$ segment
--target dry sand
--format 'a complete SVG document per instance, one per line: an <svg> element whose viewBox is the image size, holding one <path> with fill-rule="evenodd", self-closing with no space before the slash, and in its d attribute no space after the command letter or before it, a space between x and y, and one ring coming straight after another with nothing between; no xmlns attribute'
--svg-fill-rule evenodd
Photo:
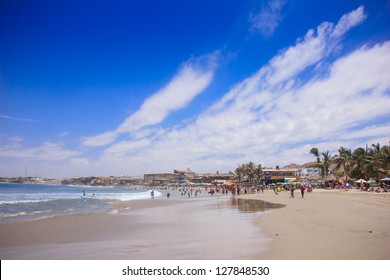
<svg viewBox="0 0 390 280"><path fill-rule="evenodd" d="M306 193L302 200L300 190L295 190L295 198L290 198L290 192L286 191L277 195L272 191L267 191L263 193L241 196L241 198L263 200L274 203L281 203L288 206L284 208L276 210L272 213L259 217L256 222L273 240L270 249L265 253L257 256L261 259L294 259L337 260L346 259L350 260L367 259L374 260L381 259L390 260L390 193L384 193L379 194L355 191L325 190L315 190L310 193Z"/></svg>

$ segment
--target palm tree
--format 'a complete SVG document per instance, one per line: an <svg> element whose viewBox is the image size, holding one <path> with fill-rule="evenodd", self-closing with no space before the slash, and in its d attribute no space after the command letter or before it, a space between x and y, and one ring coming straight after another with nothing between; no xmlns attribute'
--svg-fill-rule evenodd
<svg viewBox="0 0 390 280"><path fill-rule="evenodd" d="M255 171L256 167L254 163L252 161L250 162L249 163L245 165L245 172L247 179L248 177L249 183L252 183L253 179L255 176Z"/></svg>
<svg viewBox="0 0 390 280"><path fill-rule="evenodd" d="M258 183L263 177L262 165L260 164L258 164L255 170L255 178L257 181Z"/></svg>
<svg viewBox="0 0 390 280"><path fill-rule="evenodd" d="M329 169L332 162L332 158L330 154L329 155L329 151L323 152L320 154L318 148L313 147L309 152L315 156L317 160L316 167L321 169L321 177L323 178L327 175L329 174ZM321 154L322 156L322 160L320 156Z"/></svg>
<svg viewBox="0 0 390 280"><path fill-rule="evenodd" d="M320 163L320 160L318 148L313 147L310 151L310 153L314 155L314 157L315 155L317 159L317 163Z"/></svg>
<svg viewBox="0 0 390 280"><path fill-rule="evenodd" d="M322 152L321 154L323 158L322 160L323 172L323 177L329 174L330 165L332 164L332 157L329 153L329 151L325 151L327 152Z"/></svg>
<svg viewBox="0 0 390 280"><path fill-rule="evenodd" d="M368 155L368 148L366 145L366 148L358 147L360 148L355 149L353 153L352 154L353 167L351 171L354 177L357 178L361 178L368 179L367 172L366 172L368 164L369 164Z"/></svg>
<svg viewBox="0 0 390 280"><path fill-rule="evenodd" d="M343 172L345 177L345 180L347 183L350 170L351 161L352 157L352 153L351 150L343 147L340 147L338 151L339 154L334 156L333 158L333 162L336 163L336 169L340 169L342 167Z"/></svg>
<svg viewBox="0 0 390 280"><path fill-rule="evenodd" d="M245 174L245 170L243 169L245 169L243 165L238 165L238 166L235 171L235 175L236 174L238 178L238 182L241 183L241 181Z"/></svg>
<svg viewBox="0 0 390 280"><path fill-rule="evenodd" d="M367 144L365 148L360 147L351 152L351 150L343 147L340 147L338 151L338 155L331 157L328 151L320 153L317 148L313 148L309 151L317 158L316 167L320 168L322 177L323 177L329 173L329 169L332 162L336 163L336 169L343 169L345 179L352 178L358 179L363 178L367 180L374 177L377 180L382 177L386 177L390 176L390 146L386 146L381 147L379 143L377 144L373 144L369 147Z"/></svg>
<svg viewBox="0 0 390 280"><path fill-rule="evenodd" d="M239 179L239 183L241 183L242 179L245 179L249 181L249 183L252 183L254 179L259 180L264 177L263 176L262 168L261 164L257 165L251 161L251 162L244 164L238 165L237 169L236 167L235 173Z"/></svg>
<svg viewBox="0 0 390 280"><path fill-rule="evenodd" d="M390 176L390 147L388 146L383 146L378 157L378 162L380 166L379 170L380 172L380 177L385 177Z"/></svg>

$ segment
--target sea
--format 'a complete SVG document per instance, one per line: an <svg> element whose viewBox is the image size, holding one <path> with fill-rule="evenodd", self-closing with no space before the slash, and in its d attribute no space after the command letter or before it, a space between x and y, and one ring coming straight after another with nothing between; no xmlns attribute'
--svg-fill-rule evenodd
<svg viewBox="0 0 390 280"><path fill-rule="evenodd" d="M125 201L144 199L151 199L151 190L139 188L99 186L52 185L1 183L0 186L0 223L14 222L17 221L39 219L63 215L90 213L108 213L115 210L114 202ZM164 191L154 190L154 198L158 199L163 197Z"/></svg>

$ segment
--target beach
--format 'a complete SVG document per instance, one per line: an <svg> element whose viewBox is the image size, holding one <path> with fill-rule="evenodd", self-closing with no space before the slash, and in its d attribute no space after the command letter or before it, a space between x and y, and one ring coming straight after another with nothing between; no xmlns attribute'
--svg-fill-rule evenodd
<svg viewBox="0 0 390 280"><path fill-rule="evenodd" d="M183 199L149 199L121 202L116 205L117 212L105 213L71 215L0 224L0 259L74 259L145 259L184 260L203 259L207 260L230 259L274 259L278 260L289 259L337 260L342 259L390 259L390 195L354 191L324 190L314 190L302 199L299 191L295 191L295 198L290 198L290 192L282 192L277 195L270 190L261 193L241 195L237 198L230 195Z"/></svg>
<svg viewBox="0 0 390 280"><path fill-rule="evenodd" d="M290 192L286 191L276 194L270 191L262 193L242 196L241 198L252 199L260 199L275 203L287 204L286 208L276 210L269 214L257 218L256 223L266 232L267 236L272 237L271 245L268 251L256 257L260 259L281 260L287 259L306 260L357 260L364 259L373 260L390 260L390 193L371 193L354 190L349 191L339 190L320 190L316 189L310 193L305 193L302 200L300 190L295 190L295 198L290 198Z"/></svg>
<svg viewBox="0 0 390 280"><path fill-rule="evenodd" d="M167 260L206 259L255 259L257 254L268 247L268 239L261 233L261 229L253 223L254 219L263 213L266 204L247 201L239 201L229 195L221 196L175 199L149 199L120 202L116 205L117 211L104 214L100 213L90 214L59 216L43 219L6 223L0 224L0 255L1 259L98 259L112 259L116 260L131 259L163 259Z"/></svg>

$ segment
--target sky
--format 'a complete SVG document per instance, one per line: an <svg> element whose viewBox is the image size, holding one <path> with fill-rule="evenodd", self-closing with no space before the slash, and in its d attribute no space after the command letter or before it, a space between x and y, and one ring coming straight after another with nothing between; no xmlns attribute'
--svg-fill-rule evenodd
<svg viewBox="0 0 390 280"><path fill-rule="evenodd" d="M367 1L361 0L336 1L292 0L246 1L242 0L152 1L48 1L0 0L0 176L25 176L39 176L53 178L80 176L141 176L146 173L167 172L188 167L198 173L234 171L238 165L251 161L264 167L283 166L292 163L301 164L316 160L309 152L312 147L335 154L341 146L353 149L373 144L389 145L390 135L390 0Z"/></svg>

